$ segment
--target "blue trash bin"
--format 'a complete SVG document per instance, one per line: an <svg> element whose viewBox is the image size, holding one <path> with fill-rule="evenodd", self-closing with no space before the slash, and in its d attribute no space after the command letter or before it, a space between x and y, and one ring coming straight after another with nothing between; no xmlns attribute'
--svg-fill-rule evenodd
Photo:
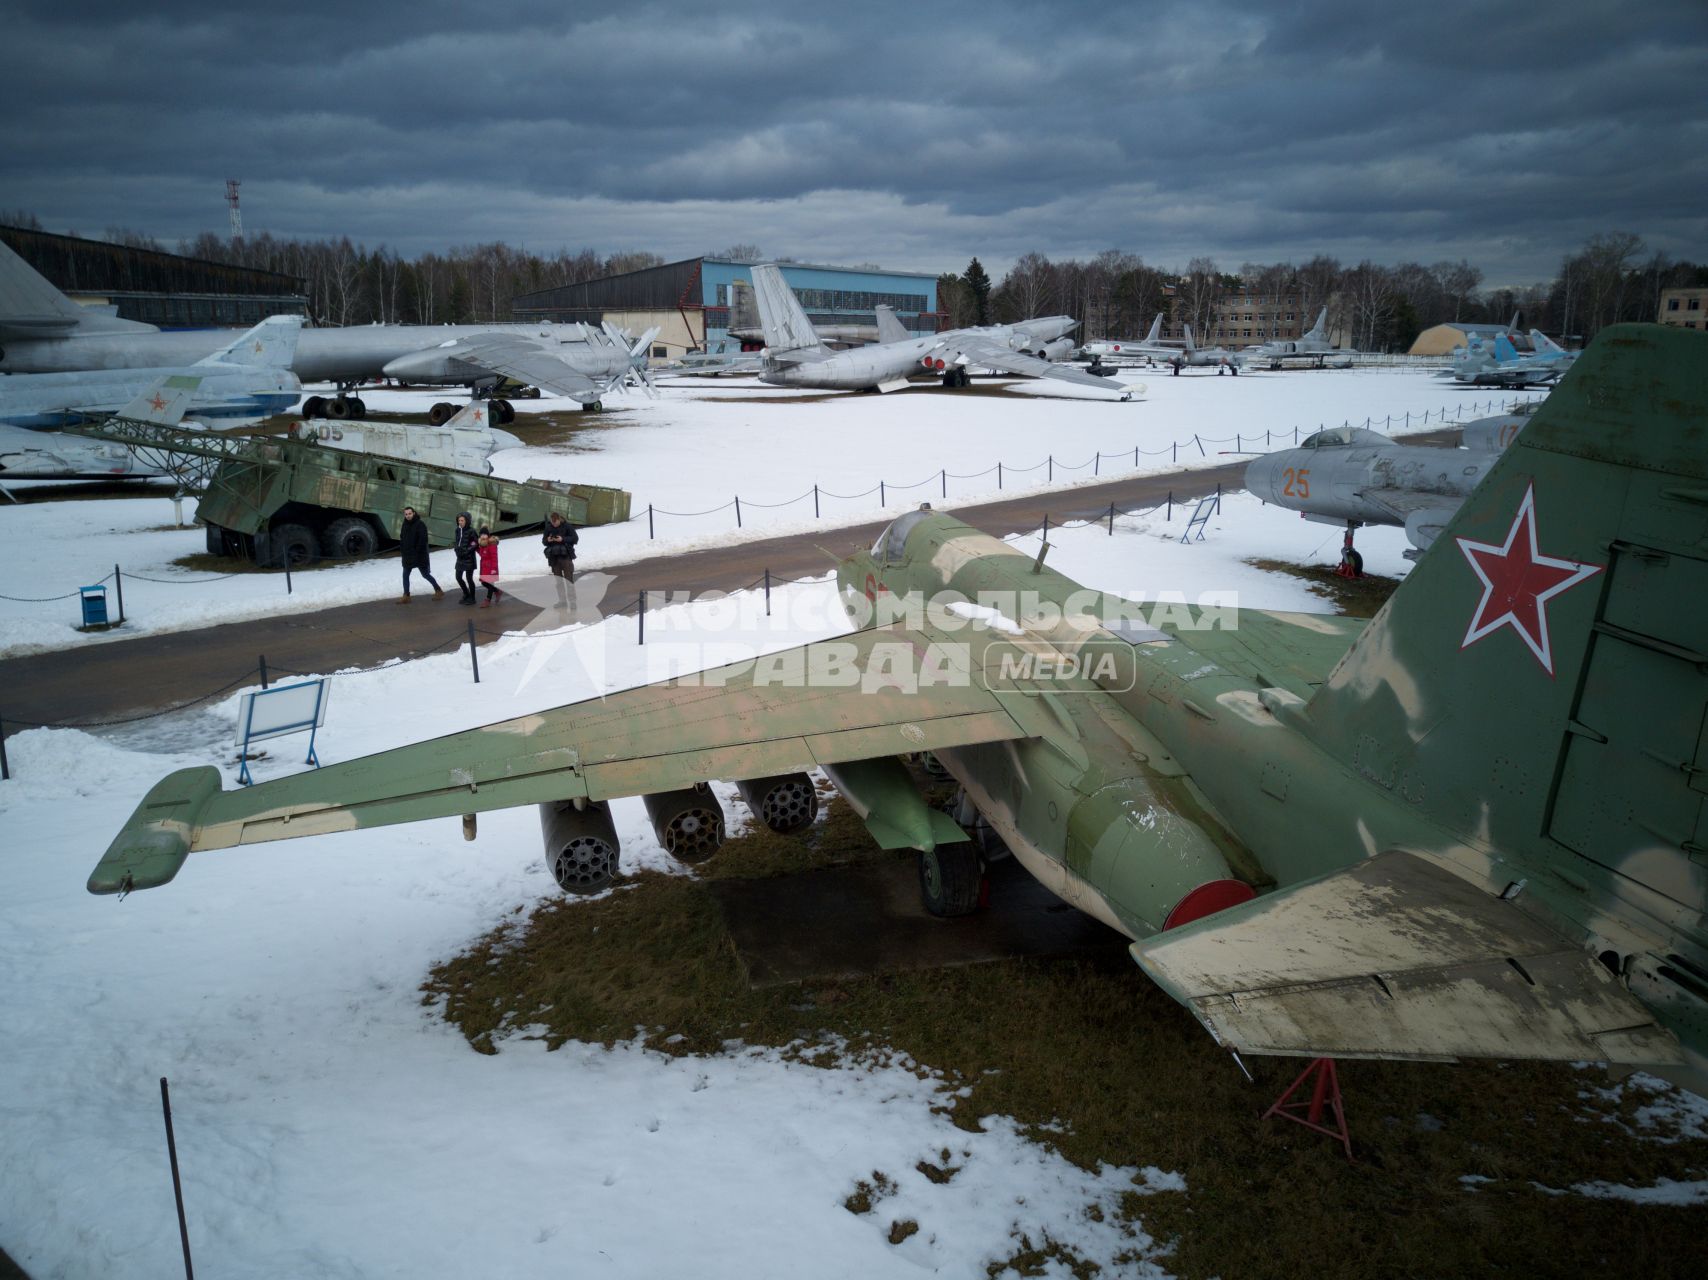
<svg viewBox="0 0 1708 1280"><path fill-rule="evenodd" d="M104 585L82 586L80 592L82 611L82 623L85 628L104 627L109 624L106 597L106 589Z"/></svg>

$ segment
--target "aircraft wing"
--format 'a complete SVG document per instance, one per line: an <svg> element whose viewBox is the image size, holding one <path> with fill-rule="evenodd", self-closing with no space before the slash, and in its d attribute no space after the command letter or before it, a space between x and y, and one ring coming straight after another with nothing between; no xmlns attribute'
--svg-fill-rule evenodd
<svg viewBox="0 0 1708 1280"><path fill-rule="evenodd" d="M1404 524L1415 512L1445 508L1450 511L1456 510L1462 499L1435 492L1402 488L1370 486L1356 491L1355 496L1387 512L1397 524Z"/></svg>
<svg viewBox="0 0 1708 1280"><path fill-rule="evenodd" d="M1427 858L1392 849L1344 869L1131 945L1131 952L1150 977L1193 1012L1221 1045L1254 1054L1451 1061L1468 1058L1592 1061L1659 1065L1683 1062L1678 1043L1599 961L1525 912L1520 903L1493 896Z"/></svg>
<svg viewBox="0 0 1708 1280"><path fill-rule="evenodd" d="M565 396L585 400L597 399L609 389L610 381L600 382L572 368L550 351L534 342L520 337L496 333L477 335L459 340L455 345L456 357L470 363Z"/></svg>
<svg viewBox="0 0 1708 1280"><path fill-rule="evenodd" d="M991 368L1023 376L1050 379L1088 387L1107 393L1118 391L1122 399L1130 398L1131 388L1111 387L1108 380L1087 373L1082 370L1014 352L1005 346L982 338L956 339L950 346L966 357L966 363L974 366Z"/></svg>
<svg viewBox="0 0 1708 1280"><path fill-rule="evenodd" d="M103 895L159 885L172 879L190 852L578 798L598 800L668 791L712 779L751 779L843 762L1026 737L1047 729L1032 698L992 692L975 681L902 690L874 672L926 639L902 627L880 627L688 676L521 717L254 786L222 792L218 770L207 766L177 771L154 786L108 849L88 881L89 891Z"/></svg>

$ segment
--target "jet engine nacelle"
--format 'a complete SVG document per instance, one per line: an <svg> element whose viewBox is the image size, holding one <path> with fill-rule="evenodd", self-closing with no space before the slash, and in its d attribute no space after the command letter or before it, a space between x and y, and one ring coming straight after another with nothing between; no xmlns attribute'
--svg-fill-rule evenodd
<svg viewBox="0 0 1708 1280"><path fill-rule="evenodd" d="M562 889L571 894L592 894L602 891L611 884L618 870L620 843L606 802L584 802L580 809L573 800L541 804L539 808L547 866Z"/></svg>
<svg viewBox="0 0 1708 1280"><path fill-rule="evenodd" d="M1138 775L1110 782L1079 802L1069 812L1067 835L1068 864L1118 910L1137 918L1157 933L1256 897L1252 887L1234 874L1225 856L1201 825L1183 816L1158 793L1169 781Z"/></svg>
<svg viewBox="0 0 1708 1280"><path fill-rule="evenodd" d="M1037 350L1037 355L1041 358L1054 362L1064 361L1070 358L1075 349L1075 345L1071 339L1063 337L1042 345Z"/></svg>
<svg viewBox="0 0 1708 1280"><path fill-rule="evenodd" d="M811 778L805 773L790 774L737 782L737 788L750 812L766 827L777 834L794 834L811 825L818 813L818 796Z"/></svg>
<svg viewBox="0 0 1708 1280"><path fill-rule="evenodd" d="M645 796L643 802L659 842L670 855L685 863L695 863L711 857L720 848L725 836L724 815L720 804L707 785L701 784L695 787Z"/></svg>

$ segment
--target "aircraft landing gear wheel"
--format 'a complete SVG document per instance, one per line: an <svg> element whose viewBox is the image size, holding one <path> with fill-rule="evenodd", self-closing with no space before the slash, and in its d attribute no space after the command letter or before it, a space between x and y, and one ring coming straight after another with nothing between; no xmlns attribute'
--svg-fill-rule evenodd
<svg viewBox="0 0 1708 1280"><path fill-rule="evenodd" d="M435 426L444 425L457 411L454 406L446 402L437 402L429 409L428 418L429 423Z"/></svg>
<svg viewBox="0 0 1708 1280"><path fill-rule="evenodd" d="M509 401L505 399L495 399L490 402L490 419L492 423L499 425L505 425L513 422L515 418L515 410Z"/></svg>
<svg viewBox="0 0 1708 1280"><path fill-rule="evenodd" d="M601 412L603 409L602 401L596 400L583 405L583 412Z"/></svg>
<svg viewBox="0 0 1708 1280"><path fill-rule="evenodd" d="M325 411L326 401L324 397L318 396L311 396L305 399L301 408L302 415L306 418L322 418L326 416Z"/></svg>
<svg viewBox="0 0 1708 1280"><path fill-rule="evenodd" d="M982 889L983 873L977 850L970 841L941 846L930 852L919 852L919 874L923 903L933 916L948 918L968 915L978 908Z"/></svg>
<svg viewBox="0 0 1708 1280"><path fill-rule="evenodd" d="M1363 556L1354 548L1348 547L1343 549L1341 561L1336 571L1339 576L1351 579L1360 579L1364 576L1363 571Z"/></svg>
<svg viewBox="0 0 1708 1280"><path fill-rule="evenodd" d="M327 401L325 405L325 415L329 418L336 420L345 420L352 416L352 411L350 401L341 396Z"/></svg>
<svg viewBox="0 0 1708 1280"><path fill-rule="evenodd" d="M354 419L363 419L366 415L366 406L364 401L358 397L349 397L348 402L350 410L350 417Z"/></svg>

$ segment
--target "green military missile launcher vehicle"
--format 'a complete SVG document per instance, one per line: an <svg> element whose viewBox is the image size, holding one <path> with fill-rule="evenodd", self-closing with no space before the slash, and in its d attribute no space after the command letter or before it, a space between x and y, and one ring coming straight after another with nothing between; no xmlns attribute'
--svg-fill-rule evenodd
<svg viewBox="0 0 1708 1280"><path fill-rule="evenodd" d="M541 526L554 510L578 528L623 522L630 517L630 493L615 488L534 480L516 481L386 456L340 450L314 441L224 433L115 418L74 429L77 433L125 444L146 461L184 480L186 490L199 492L198 518L206 524L209 553L245 557L270 567L299 567L326 557L360 558L396 544L404 507L411 506L426 523L432 545L450 545L458 512L469 512L474 523L501 534Z"/></svg>

